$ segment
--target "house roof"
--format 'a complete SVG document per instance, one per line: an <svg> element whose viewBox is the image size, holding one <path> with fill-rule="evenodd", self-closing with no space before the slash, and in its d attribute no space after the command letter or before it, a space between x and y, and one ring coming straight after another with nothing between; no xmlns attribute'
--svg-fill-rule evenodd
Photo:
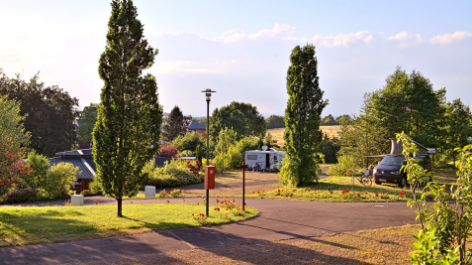
<svg viewBox="0 0 472 265"><path fill-rule="evenodd" d="M206 128L206 124L199 123L194 121L190 121L192 122L190 123L188 129L191 130L205 130Z"/></svg>
<svg viewBox="0 0 472 265"><path fill-rule="evenodd" d="M79 158L64 158L60 157L62 158L50 158L49 161L51 166L56 165L62 162L66 163L70 163L75 166L79 168L79 171L77 175L76 174L77 179L93 179L95 175L95 170L85 159Z"/></svg>

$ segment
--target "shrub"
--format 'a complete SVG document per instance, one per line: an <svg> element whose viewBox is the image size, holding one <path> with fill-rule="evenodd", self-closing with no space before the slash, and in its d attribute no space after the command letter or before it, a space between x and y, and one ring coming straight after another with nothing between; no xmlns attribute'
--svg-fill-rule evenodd
<svg viewBox="0 0 472 265"><path fill-rule="evenodd" d="M102 186L98 179L94 179L89 185L90 190L90 194L98 195L102 194L103 190L102 191ZM152 161L154 161L153 159Z"/></svg>
<svg viewBox="0 0 472 265"><path fill-rule="evenodd" d="M352 170L356 168L355 160L354 162L354 157L350 156L342 156L338 158L338 164L335 166L330 167L327 172L328 175L343 176L348 176L352 175L351 169Z"/></svg>
<svg viewBox="0 0 472 265"><path fill-rule="evenodd" d="M20 183L19 188L29 188L37 190L44 182L46 178L48 169L50 165L49 160L43 155L37 154L34 150L28 154L28 158L25 164L29 165L31 171L29 174L22 177Z"/></svg>
<svg viewBox="0 0 472 265"><path fill-rule="evenodd" d="M178 156L181 157L193 157L194 155L192 151L190 150L185 150L183 151L178 153Z"/></svg>
<svg viewBox="0 0 472 265"><path fill-rule="evenodd" d="M178 156L178 147L172 144L162 144L157 154L157 156L163 157L174 158Z"/></svg>
<svg viewBox="0 0 472 265"><path fill-rule="evenodd" d="M79 171L78 167L76 167L70 163L62 162L53 166L48 170L46 179L43 188L47 193L51 197L55 197L68 195L70 188L72 182L76 180L76 175Z"/></svg>
<svg viewBox="0 0 472 265"><path fill-rule="evenodd" d="M11 191L7 193L0 198L0 203L5 204L27 202L35 199L37 195L37 192L33 189L20 189L22 190L17 190Z"/></svg>
<svg viewBox="0 0 472 265"><path fill-rule="evenodd" d="M142 172L146 175L141 185L143 187L147 185L150 185L163 188L168 187L173 187L194 184L198 184L203 182L203 176L199 173L198 175L194 175L186 166L185 161L176 160L172 160L169 162L166 161L163 167L156 167L152 168L154 165L154 161L150 162L144 167Z"/></svg>

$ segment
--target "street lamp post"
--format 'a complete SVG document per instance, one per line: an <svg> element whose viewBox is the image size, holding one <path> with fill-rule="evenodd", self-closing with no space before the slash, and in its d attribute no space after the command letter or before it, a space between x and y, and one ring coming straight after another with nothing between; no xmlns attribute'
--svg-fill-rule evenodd
<svg viewBox="0 0 472 265"><path fill-rule="evenodd" d="M215 93L217 91L213 91L209 88L203 91L202 92L206 94L207 108L207 117L206 136L207 140L206 155L206 164L208 167L209 161L209 106L211 99L211 93ZM206 216L209 216L209 190L207 187L206 192Z"/></svg>

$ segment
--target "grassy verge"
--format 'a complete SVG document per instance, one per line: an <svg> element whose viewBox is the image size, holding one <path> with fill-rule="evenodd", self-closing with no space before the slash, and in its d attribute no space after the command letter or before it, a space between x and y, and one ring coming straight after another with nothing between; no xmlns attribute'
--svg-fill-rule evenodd
<svg viewBox="0 0 472 265"><path fill-rule="evenodd" d="M210 208L210 217L204 218L198 215L205 212L205 205L178 203L180 204L157 204L135 205L129 204L123 205L123 213L125 217L119 219L116 215L116 206L104 206L100 205L85 207L40 207L0 208L0 247L38 243L81 239L95 237L100 237L130 233L136 233L154 230L169 229L207 225L214 225L238 221L257 216L258 210L248 207L244 213L239 206L233 205L228 209L228 205L218 211L215 206Z"/></svg>
<svg viewBox="0 0 472 265"><path fill-rule="evenodd" d="M382 185L382 186L374 184L370 187L366 187L357 182L352 185L351 182L351 178L343 177L330 177L326 179L320 180L318 184L309 185L299 188L294 188L280 187L276 189L267 191L263 190L254 191L247 196L252 197L262 197L288 199L297 199L315 201L327 201L350 202L401 201L406 201L407 199L412 197L411 193L407 188L401 189L397 187L388 185Z"/></svg>

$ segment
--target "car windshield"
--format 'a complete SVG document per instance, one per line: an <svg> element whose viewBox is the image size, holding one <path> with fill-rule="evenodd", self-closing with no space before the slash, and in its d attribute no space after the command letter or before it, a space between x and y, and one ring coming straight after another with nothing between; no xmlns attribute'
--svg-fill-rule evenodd
<svg viewBox="0 0 472 265"><path fill-rule="evenodd" d="M381 160L379 164L381 165L394 166L401 166L403 161L404 161L404 157L386 156Z"/></svg>

